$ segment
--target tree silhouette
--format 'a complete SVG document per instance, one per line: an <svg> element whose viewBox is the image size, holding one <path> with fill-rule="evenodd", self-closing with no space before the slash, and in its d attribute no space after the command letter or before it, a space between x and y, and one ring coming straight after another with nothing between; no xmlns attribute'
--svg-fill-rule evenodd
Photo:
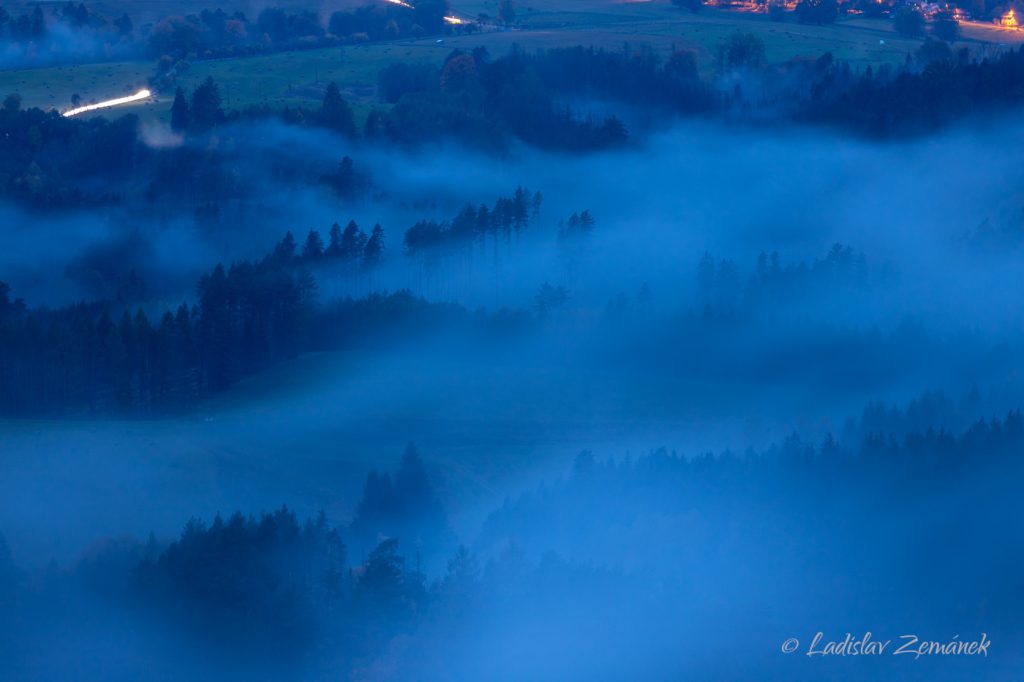
<svg viewBox="0 0 1024 682"><path fill-rule="evenodd" d="M224 116L221 106L221 99L219 89L212 77L208 77L193 91L191 105L191 121L200 130L208 130L222 121Z"/></svg>
<svg viewBox="0 0 1024 682"><path fill-rule="evenodd" d="M190 115L189 106L182 88L178 87L175 92L174 100L171 109L171 118L170 123L172 130L179 132L183 132L187 130L190 124Z"/></svg>
<svg viewBox="0 0 1024 682"><path fill-rule="evenodd" d="M318 231L314 230L310 230L308 234L303 247L302 256L303 260L311 262L320 260L324 256L325 252L323 241Z"/></svg>
<svg viewBox="0 0 1024 682"><path fill-rule="evenodd" d="M323 126L349 137L354 137L356 130L353 114L347 102L342 98L339 87L332 81L326 89L320 112L320 122Z"/></svg>
<svg viewBox="0 0 1024 682"><path fill-rule="evenodd" d="M923 14L919 10L912 6L908 5L903 5L898 8L893 16L893 25L896 31L902 35L909 37L919 37L924 35L925 31L925 19Z"/></svg>
<svg viewBox="0 0 1024 682"><path fill-rule="evenodd" d="M362 261L365 269L372 270L379 266L383 259L385 250L384 237L384 231L380 225L376 224L373 229L369 238L366 242L363 251L363 257Z"/></svg>

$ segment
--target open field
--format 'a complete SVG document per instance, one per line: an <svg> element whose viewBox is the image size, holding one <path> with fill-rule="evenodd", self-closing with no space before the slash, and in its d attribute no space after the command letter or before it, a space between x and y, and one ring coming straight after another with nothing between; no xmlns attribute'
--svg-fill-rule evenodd
<svg viewBox="0 0 1024 682"><path fill-rule="evenodd" d="M237 59L214 60L194 63L178 82L187 92L210 75L220 84L225 106L229 108L243 107L253 104L268 104L275 107L310 105L320 100L324 87L332 80L343 85L348 98L359 111L361 103L371 99L379 70L393 61L440 61L450 48L435 45L432 41L428 44L389 43L273 54ZM72 95L79 94L86 103L113 98L145 87L152 70L151 62L133 61L33 69L0 71L0 94L19 93L25 106L64 109L70 108ZM134 112L146 119L165 116L173 93L165 92L147 102L120 107L119 112Z"/></svg>
<svg viewBox="0 0 1024 682"><path fill-rule="evenodd" d="M439 62L454 48L472 49L483 44L494 55L502 55L515 44L530 50L580 44L616 50L626 44L649 45L663 54L678 48L696 50L702 70L713 71L717 47L735 30L753 33L765 43L768 60L779 63L798 57L815 57L827 51L857 67L901 62L919 47L921 41L898 36L889 20L854 17L826 26L770 21L765 14L707 9L697 14L682 11L665 2L601 3L589 0L568 6L563 0L538 0L522 11L520 29L461 36L407 40L248 57L197 62L178 80L188 90L210 75L221 85L226 106L234 108L263 103L275 107L312 105L320 100L326 82L339 82L362 119L373 100L377 74L387 64L397 62ZM149 60L7 71L0 72L0 95L18 91L26 106L69 108L73 93L90 102L115 97L142 87L153 68ZM1024 32L1014 32L979 23L966 23L962 44L976 51L995 50L1024 41ZM167 116L170 93L163 93L153 101L119 109L135 111L147 119ZM466 17L494 11L493 2L455 4L454 9ZM144 5L155 10L170 3L154 0Z"/></svg>
<svg viewBox="0 0 1024 682"><path fill-rule="evenodd" d="M211 2L207 0L97 0L86 3L89 9L109 17L115 17L127 12L138 25L148 22L152 22L172 14L198 13L204 9L222 8L227 12L241 11L254 17L264 8L271 5L293 10L300 9L316 10L325 4L314 0L281 0L271 3L254 0L227 0ZM14 0L3 4L13 14L29 11L38 3L45 11L53 8L59 9L66 4L65 0L43 0L39 2L32 0Z"/></svg>
<svg viewBox="0 0 1024 682"><path fill-rule="evenodd" d="M108 63L0 71L0 94L17 93L21 95L25 106L34 106L46 109L55 108L62 110L70 108L73 94L79 94L86 103L118 97L145 87L146 81L152 70L152 65L147 62L114 62ZM132 106L137 109L143 109L153 105L147 103Z"/></svg>

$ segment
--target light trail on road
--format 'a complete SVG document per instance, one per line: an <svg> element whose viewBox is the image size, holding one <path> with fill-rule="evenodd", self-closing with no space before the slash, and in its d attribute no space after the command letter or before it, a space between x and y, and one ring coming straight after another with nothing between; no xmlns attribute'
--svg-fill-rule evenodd
<svg viewBox="0 0 1024 682"><path fill-rule="evenodd" d="M142 89L134 94L124 97L116 98L76 108L63 112L62 116L69 117L87 112L126 104L143 100L149 98L152 94L150 90L146 89Z"/></svg>

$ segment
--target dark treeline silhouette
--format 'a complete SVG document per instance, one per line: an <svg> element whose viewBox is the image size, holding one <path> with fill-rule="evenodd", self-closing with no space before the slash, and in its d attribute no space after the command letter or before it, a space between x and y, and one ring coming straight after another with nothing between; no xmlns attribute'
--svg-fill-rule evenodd
<svg viewBox="0 0 1024 682"><path fill-rule="evenodd" d="M534 298L534 309L541 320L546 319L551 312L560 308L566 305L570 299L570 294L567 288L563 285L552 285L548 282L544 282L539 289Z"/></svg>
<svg viewBox="0 0 1024 682"><path fill-rule="evenodd" d="M326 244L318 230L310 230L300 248L289 230L285 236L274 248L273 255L276 260L284 264L312 265L323 262L339 261L355 269L368 269L377 264L382 256L383 242L383 230L379 224L375 225L369 237L354 221L349 221L343 230L337 222L333 224L329 231Z"/></svg>
<svg viewBox="0 0 1024 682"><path fill-rule="evenodd" d="M911 60L896 68L885 66L858 72L828 53L814 60L798 59L782 64L765 64L763 45L755 36L736 33L722 44L719 69L724 73L741 71L745 78L729 90L698 76L693 55L679 50L665 60L648 48L627 49L617 52L578 47L528 53L515 47L504 57L492 60L484 48L450 53L440 70L426 65L394 64L380 73L381 99L394 105L389 111L372 110L363 131L366 138L416 144L446 136L485 146L500 145L506 132L538 147L582 151L623 143L629 133L614 114L600 120L571 110L569 98L592 98L657 109L671 114L734 118L778 119L838 125L867 135L916 135L972 114L1002 111L1022 103L1024 51L1009 49L994 57L975 59L964 49L955 54L944 41L928 38ZM278 114L290 122L317 122L317 113L298 110ZM271 115L267 110L251 109L248 116Z"/></svg>
<svg viewBox="0 0 1024 682"><path fill-rule="evenodd" d="M351 108L342 96L339 87L333 81L326 86L320 106L315 109L293 108L287 107L277 112L265 107L253 107L241 110L224 111L219 87L212 77L208 77L188 95L182 88L177 88L171 109L170 127L177 132L202 133L220 124L241 120L276 117L289 124L306 124L326 128L350 137L356 136L356 128Z"/></svg>
<svg viewBox="0 0 1024 682"><path fill-rule="evenodd" d="M47 32L46 20L41 6L37 5L32 10L19 14L11 15L5 8L0 11L0 39L11 42L26 42L44 40ZM84 17L78 17L77 8L71 5L74 12L67 16L73 17L76 24L83 23L88 20L88 11L86 10Z"/></svg>
<svg viewBox="0 0 1024 682"><path fill-rule="evenodd" d="M400 143L420 143L441 137L452 137L483 146L502 145L507 132L531 144L544 148L584 151L618 145L628 138L623 122L613 115L599 117L579 115L562 98L589 86L588 82L576 83L574 88L564 88L562 83L547 80L545 73L556 74L555 69L564 66L544 53L529 55L514 47L507 56L492 60L484 47L469 52L456 50L449 54L440 70L402 65L389 66L379 75L384 100L395 104L388 112L373 111L367 119L366 137L387 138ZM582 68L601 66L583 63Z"/></svg>
<svg viewBox="0 0 1024 682"><path fill-rule="evenodd" d="M350 9L335 11L324 21L316 12L304 10L292 11L277 6L265 7L252 22L241 11L203 10L198 14L172 15L159 20L149 33L146 52L157 59L152 84L159 89L172 89L178 76L187 72L192 61L238 57L287 50L315 49L376 40L391 40L404 37L419 37L444 33L471 33L479 27L472 21L450 26L444 19L449 11L447 0L417 0L411 3L371 2Z"/></svg>
<svg viewBox="0 0 1024 682"><path fill-rule="evenodd" d="M447 27L444 17L450 13L448 0L420 0L410 3L411 7L390 3L369 3L348 11L336 11L331 14L328 23L328 31L336 36L345 37L358 41L367 40L388 40L407 36L420 37L444 32ZM459 31L467 29L469 25L459 25L452 28Z"/></svg>
<svg viewBox="0 0 1024 682"><path fill-rule="evenodd" d="M119 58L146 56L158 59L157 73L171 76L185 72L190 61L236 57L285 50L309 49L363 42L450 33L471 33L480 27L475 21L450 26L443 18L449 13L447 0L419 0L409 3L371 2L345 10L336 11L323 18L313 11L295 10L274 6L264 8L252 19L236 9L204 9L197 13L167 13L151 24L127 13L109 17L93 6L74 2L43 4L12 10L0 7L0 43L5 53L1 58L22 65L38 65L82 60L103 61Z"/></svg>
<svg viewBox="0 0 1024 682"><path fill-rule="evenodd" d="M274 6L264 8L252 21L239 11L212 10L206 9L196 14L166 16L156 23L149 35L147 50L151 57L194 60L231 57L280 50L308 49L342 44L439 34L450 30L464 32L469 25L449 26L443 19L449 12L447 0L416 0L410 3L371 2L329 14L324 22L315 11L295 10Z"/></svg>
<svg viewBox="0 0 1024 682"><path fill-rule="evenodd" d="M405 292L371 295L362 299L347 298L317 305L315 281L304 266L336 257L344 267L356 264L363 270L375 268L383 254L383 232L378 225L368 239L352 222L345 232L332 228L332 244L322 251L313 232L300 254L290 232L271 254L258 262L242 261L226 267L219 265L199 280L196 303L163 312L156 321L142 308L132 311L109 303L76 304L63 309L27 308L21 300L11 300L6 284L0 290L0 409L5 414L39 414L57 412L100 412L149 413L185 407L199 399L228 388L240 378L302 352L349 347L372 339L383 340L397 327L409 332L426 330L440 325L474 324L469 313L459 306L428 303ZM503 315L501 324L514 323Z"/></svg>
<svg viewBox="0 0 1024 682"><path fill-rule="evenodd" d="M1024 416L1013 410L1002 419L980 420L959 433L937 430L868 434L860 444L842 444L830 436L813 446L795 435L762 451L683 457L662 449L637 457L600 460L588 452L579 453L567 475L509 498L489 515L474 543L454 549L454 539L423 528L443 528L444 517L423 463L411 446L394 475L371 473L349 528L333 527L322 514L303 523L286 507L262 516L191 520L173 543L108 543L65 573L51 568L46 581L27 582L0 541L0 589L20 627L9 634L19 645L7 663L16 671L61 664L61 657L32 657L34 633L94 626L105 618L161 624L164 659L143 664L192 676L271 674L277 679L344 677L379 665L402 679L537 679L565 666L653 676L691 669L690 657L737 627L737 616L714 618L723 612L743 614L744 636L772 638L817 618L816 629L869 618L878 632L901 627L907 620L960 631L978 627L1008 648L991 652L987 664L998 665L1022 633L1015 608L1023 594L1011 568L1020 561L1020 526L1014 521L1024 442ZM775 671L785 662L772 652L750 651L739 657L713 657L714 678L737 667ZM130 670L137 660L124 648L104 650L105 670ZM421 556L439 552L449 557L446 570L424 569ZM348 548L349 539L372 544L365 553ZM92 610L89 620L81 621L76 602ZM849 679L878 679L874 668ZM955 599L937 599L953 583ZM850 582L860 585L853 593L836 587ZM671 622L673 638L662 633Z"/></svg>
<svg viewBox="0 0 1024 682"><path fill-rule="evenodd" d="M509 57L491 61L485 49L479 48L469 54L457 49L449 55L441 69L403 64L388 66L379 74L383 102L395 104L388 109L372 108L363 124L362 138L377 144L420 145L449 137L490 151L505 148L513 137L546 149L586 151L621 145L629 138L625 127L615 115L596 116L579 114L560 99L563 92L556 86L538 79L547 65L531 63L520 50L514 49ZM347 103L339 96L337 88L329 86L319 109L292 107L277 110L263 105L219 114L219 121L254 120L272 118L291 124L326 127L351 137L356 135ZM185 112L187 100L183 91L176 98L178 111ZM184 129L185 116L179 116L179 129Z"/></svg>
<svg viewBox="0 0 1024 682"><path fill-rule="evenodd" d="M160 552L151 544L132 577L131 593L177 625L204 639L217 640L223 652L247 650L261 661L296 663L297 655L312 643L320 625L313 616L318 610L334 608L341 614L341 601L351 590L346 563L348 551L337 529L331 528L323 514L302 523L285 507L256 519L237 512L225 520L218 516L208 525L195 518L186 525L179 539Z"/></svg>
<svg viewBox="0 0 1024 682"><path fill-rule="evenodd" d="M581 265L586 261L590 253L590 239L594 232L596 222L590 211L585 209L580 212L573 212L565 221L559 221L557 229L557 238L560 249L560 255L565 274L570 282L575 282L581 269ZM542 296L538 301L537 309L546 312L557 306L549 306L540 302L546 297Z"/></svg>
<svg viewBox="0 0 1024 682"><path fill-rule="evenodd" d="M403 240L405 253L410 259L412 280L418 289L428 288L436 285L445 296L458 295L473 279L478 272L499 273L513 257L511 253L531 223L539 224L543 195L539 192L531 192L520 186L510 196L499 198L492 206L467 204L454 217L447 221L421 220L406 230ZM594 225L589 211L583 211L583 220L587 231ZM580 215L574 213L570 220L575 230L582 230ZM565 224L559 223L560 237L566 234Z"/></svg>
<svg viewBox="0 0 1024 682"><path fill-rule="evenodd" d="M100 117L66 118L53 111L21 108L18 96L8 96L0 110L0 195L37 208L65 208L120 203L137 192L149 203L164 202L170 207L199 208L252 193L235 180L236 166L244 161L194 145L155 148L141 140L137 116L129 115L111 120ZM199 137L218 125L239 121L247 114L222 110L219 88L208 78L188 96L179 89L171 110L171 128ZM274 166L275 180L327 185L344 199L355 199L370 187L370 179L346 156L331 173L312 175L297 162L294 169L281 163ZM353 115L334 84L329 85L320 108L306 113L298 120L345 134L354 134Z"/></svg>
<svg viewBox="0 0 1024 682"><path fill-rule="evenodd" d="M57 310L33 309L7 316L0 323L0 345L4 350L0 365L4 389L0 395L1 410L8 413L43 413L53 411L148 411L183 405L231 385L240 376L297 353L303 345L313 311L314 283L267 260L259 263L241 262L226 269L220 265L198 283L198 303L163 313L155 324L141 308L134 312L125 309L117 319L112 306L100 303L80 304Z"/></svg>
<svg viewBox="0 0 1024 682"><path fill-rule="evenodd" d="M614 115L599 122L570 111L566 97L593 98L658 109L680 115L801 121L837 125L870 135L910 135L922 133L972 114L1002 111L1021 103L1024 55L1020 49L1004 51L997 56L974 59L964 49L955 54L942 40L928 39L911 59L897 68L884 67L857 72L828 53L815 60L798 59L782 64L765 64L763 44L756 37L737 33L725 42L720 53L720 76L739 71L744 77L727 88L698 76L693 55L680 51L665 60L648 48L615 52L579 47L528 53L517 49L493 61L482 47L470 53L453 51L440 71L424 66L392 65L380 73L381 97L395 105L389 113L373 112L367 122L366 135L413 143L447 135L487 145L496 143L499 123L521 139L541 147L584 150L617 144L626 139L627 130Z"/></svg>
<svg viewBox="0 0 1024 682"><path fill-rule="evenodd" d="M406 231L403 240L406 251L410 256L434 255L458 251L489 238L510 241L513 235L518 235L538 213L542 202L540 193L531 193L519 185L510 197L499 198L491 209L482 204L478 209L468 203L452 220L440 223L433 221L420 221Z"/></svg>
<svg viewBox="0 0 1024 682"><path fill-rule="evenodd" d="M484 49L451 52L442 69L395 64L381 72L381 97L395 104L387 111L371 110L361 135L369 141L413 145L450 137L492 149L506 144L510 135L542 148L584 151L620 144L628 138L626 129L614 115L599 119L574 113L566 99L575 95L661 108L667 112L708 116L771 118L840 126L873 136L904 136L922 133L966 116L1006 111L1024 101L1024 49L1008 50L995 57L975 60L962 51L954 55L945 43L929 39L915 59L896 69L885 67L860 73L826 55L816 60L797 60L781 65L761 65L744 50L727 59L727 68L742 70L748 78L724 95L695 79L690 58L680 52L663 62L648 49L613 53L579 47L528 54L515 48L507 56L491 60ZM128 179L149 181L146 196L216 201L238 192L220 154L189 147L156 150L140 141L136 117L69 119L35 109L21 110L19 96L9 95L0 114L0 194L41 207L67 206L110 201L129 191ZM178 90L171 111L171 124L177 131L199 134L226 123L267 118L330 129L348 137L359 136L351 109L336 84L327 84L320 107L273 111L263 106L225 112L217 84L208 78L190 94ZM367 183L342 162L336 172L318 177L346 197L360 193Z"/></svg>
<svg viewBox="0 0 1024 682"><path fill-rule="evenodd" d="M531 77L538 77L547 88L555 92L621 100L635 106L663 107L680 113L693 114L713 111L718 103L718 98L711 85L699 78L695 53L685 50L675 50L666 59L648 46L631 47L627 45L620 52L581 46L553 49L525 55L526 69ZM510 64L507 69L514 69L516 65Z"/></svg>
<svg viewBox="0 0 1024 682"><path fill-rule="evenodd" d="M337 222L331 225L325 241L318 230L310 230L300 246L289 231L273 250L273 259L281 266L307 268L334 283L340 282L345 285L345 291L362 290L363 284L373 285L375 272L385 260L387 250L385 233L380 224L375 224L368 235L354 220L350 220L343 230Z"/></svg>
<svg viewBox="0 0 1024 682"><path fill-rule="evenodd" d="M983 397L976 386L956 401L941 391L929 391L912 400L905 406L889 404L884 401L871 401L857 418L850 418L843 428L843 441L848 442L859 442L882 433L897 441L902 441L909 433L933 431L960 432L967 430L987 409L986 403L992 399Z"/></svg>
<svg viewBox="0 0 1024 682"><path fill-rule="evenodd" d="M825 292L833 296L862 292L872 287L884 287L891 276L887 269L871 271L863 253L857 253L849 246L836 243L825 256L814 260L783 264L779 252L760 253L754 270L744 283L737 265L730 259L717 260L709 253L705 253L698 264L695 298L695 305L707 314L732 312L738 309L749 311L770 307L807 294Z"/></svg>
<svg viewBox="0 0 1024 682"><path fill-rule="evenodd" d="M602 336L593 343L606 366L679 377L690 390L667 392L658 398L664 405L701 396L703 400L719 399L756 381L776 388L809 386L830 396L889 384L896 375L943 386L996 380L1024 360L1013 345L997 337L943 334L908 314L898 295L900 275L887 264L873 262L847 246L836 245L820 258L788 263L775 254L765 253L745 266L706 254L698 261L693 285L676 301L665 301L666 292L642 287L638 294L613 296L601 321Z"/></svg>
<svg viewBox="0 0 1024 682"><path fill-rule="evenodd" d="M452 539L447 535L447 521L422 458L410 443L393 474L370 472L352 523L346 528L333 527L322 512L303 522L287 507L255 517L237 512L226 518L217 515L208 523L196 518L188 521L177 540L164 544L151 535L145 546L120 543L105 546L77 566L74 582L103 598L144 610L174 632L185 633L194 645L216 649L213 659L247 670L252 664L290 673L312 658L317 670L327 661L337 669L347 669L365 655L375 656L391 637L411 629L422 616L422 609L434 601L437 587L429 589L421 562L424 553L439 554L442 567ZM20 573L0 536L0 595L19 592ZM239 656L249 661L238 666Z"/></svg>
<svg viewBox="0 0 1024 682"><path fill-rule="evenodd" d="M19 12L0 7L0 65L9 61L19 66L48 64L84 60L108 61L137 54L136 33L132 19L125 12L115 17L109 17L84 4L69 1L65 3L36 4Z"/></svg>
<svg viewBox="0 0 1024 682"><path fill-rule="evenodd" d="M384 537L400 537L408 547L428 548L432 553L447 540L449 531L445 511L431 485L425 467L414 446L409 444L394 475L385 472L371 471L365 483L361 499L356 507L350 531L354 548L362 552L373 549Z"/></svg>
<svg viewBox="0 0 1024 682"><path fill-rule="evenodd" d="M576 457L571 478L506 501L487 521L482 535L499 544L510 537L566 534L574 523L585 524L599 530L600 524L614 521L572 499L600 487L611 498L626 501L634 513L648 513L662 505L672 505L679 511L695 505L719 506L737 494L775 494L791 488L798 504L827 510L824 502L831 494L842 494L851 503L863 492L865 505L877 495L884 497L901 491L909 495L923 489L948 486L960 476L1006 473L1016 479L1024 470L1019 448L1024 439L1024 418L1020 410L1011 410L1002 418L972 420L960 433L929 425L919 429L888 431L873 417L879 406L871 404L864 409L862 439L848 444L829 434L818 444L807 442L795 433L763 450L710 452L688 457L663 448L641 456L599 461L587 450ZM905 408L891 408L896 415L921 409L916 400ZM534 522L542 519L560 519L564 526ZM586 547L587 535L578 535L573 542ZM673 489L673 495L653 494L657 490ZM644 489L652 493L649 499L635 493ZM721 518L722 523L737 523L737 518Z"/></svg>
<svg viewBox="0 0 1024 682"><path fill-rule="evenodd" d="M423 65L394 64L380 73L381 99L394 105L386 112L375 109L368 115L363 133L366 138L409 144L451 137L487 147L501 145L507 133L541 148L587 151L623 143L629 133L614 114L599 119L572 111L568 98L592 98L657 109L674 115L781 120L835 125L873 136L904 136L924 133L970 115L1007 110L1024 102L1024 48L1008 49L993 57L974 59L964 48L954 54L946 42L929 38L902 66L854 71L848 63L835 60L829 52L814 60L797 59L781 64L765 64L763 44L756 37L737 33L724 42L720 54L720 71L741 71L745 78L728 90L698 76L693 55L681 50L664 59L649 49L627 49L617 52L578 47L528 53L515 47L504 57L492 60L484 48L450 53L441 69ZM252 109L232 115L249 117L278 116L290 123L313 123L354 135L347 113L324 114L348 109L336 92L330 89L320 111Z"/></svg>
<svg viewBox="0 0 1024 682"><path fill-rule="evenodd" d="M563 242L569 243L583 239L592 233L595 225L595 220L589 210L582 210L584 211L572 213L564 223L560 222L558 237Z"/></svg>
<svg viewBox="0 0 1024 682"><path fill-rule="evenodd" d="M141 161L151 155L139 139L136 117L124 117L111 121L102 118L76 119L63 118L55 112L44 112L38 109L21 109L19 96L9 94L0 110L0 195L40 207L60 207L101 203L115 200L120 193L119 182L124 182L139 168ZM101 177L109 181L105 188L98 190L82 190L83 181Z"/></svg>
<svg viewBox="0 0 1024 682"><path fill-rule="evenodd" d="M994 57L974 61L962 50L954 55L946 44L938 41L927 41L918 55L924 67L904 69L894 73L885 69L869 70L857 77L844 77L842 85L832 82L837 79L832 68L812 87L816 95L805 106L800 118L833 124L872 135L901 136L926 132L971 114L1006 111L1024 102L1024 48L1009 49Z"/></svg>

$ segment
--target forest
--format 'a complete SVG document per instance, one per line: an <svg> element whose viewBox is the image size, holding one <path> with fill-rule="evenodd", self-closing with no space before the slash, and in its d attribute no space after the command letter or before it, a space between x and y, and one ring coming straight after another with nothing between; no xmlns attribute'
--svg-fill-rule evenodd
<svg viewBox="0 0 1024 682"><path fill-rule="evenodd" d="M178 88L171 109L171 127L195 144L154 148L141 138L138 124L131 115L114 119L66 119L53 112L22 108L17 93L6 96L0 115L4 154L0 175L0 195L41 207L84 206L115 202L131 191L144 191L150 200L195 201L197 194L220 198L241 191L225 177L223 154L201 147L213 130L262 119L323 128L360 140L365 147L425 145L451 140L498 153L516 140L546 150L587 152L627 145L630 132L619 115L572 110L565 98L585 97L705 120L822 125L872 137L907 139L965 119L998 115L1021 103L1024 55L1019 49L979 59L966 52L952 53L944 43L926 41L915 60L899 69L870 69L858 74L826 53L810 64L763 65L738 33L724 46L724 61L741 80L731 92L720 92L699 77L691 54L677 51L667 61L646 50L611 52L574 46L530 54L517 50L492 60L486 50L452 51L440 70L396 64L380 72L381 94L391 108L370 110L362 130L358 130L350 106L333 83L326 90L318 110L250 108L224 111L217 83L209 78L189 94ZM337 173L313 180L333 182L341 194L358 191L361 184Z"/></svg>
<svg viewBox="0 0 1024 682"><path fill-rule="evenodd" d="M0 46L4 46L3 57L15 63L72 63L85 59L110 60L114 58L145 57L162 60L166 69L185 59L214 59L241 55L300 49L311 49L351 42L441 34L448 28L444 18L449 12L448 4L440 0L420 0L414 4L368 3L331 13L324 27L316 11L293 11L275 6L265 7L250 20L241 10L217 7L205 8L197 13L171 13L154 22L143 22L133 8L119 15L108 15L96 7L70 1L34 6L21 12L4 10L0 14Z"/></svg>
<svg viewBox="0 0 1024 682"><path fill-rule="evenodd" d="M1024 318L1018 305L1023 238L1024 50L1002 4L653 2L628 5L359 1L347 4L19 3L0 11L0 680L252 681L719 680L1016 680L1024 662L1021 490L1024 479ZM133 73L104 101L76 89L84 74L101 81ZM921 644L908 655L890 654L907 637Z"/></svg>
<svg viewBox="0 0 1024 682"><path fill-rule="evenodd" d="M679 455L661 449L634 458L602 460L581 451L562 477L493 509L472 545L455 545L442 507L417 450L410 444L393 473L369 473L351 525L334 526L321 514L304 520L285 507L264 514L191 519L172 541L110 542L95 548L72 568L29 584L7 551L0 555L7 617L20 625L5 657L10 662L33 658L48 628L73 629L69 655L83 655L110 628L166 628L165 643L141 657L126 648L106 654L122 672L133 675L168 665L190 675L240 680L253 675L317 677L342 668L373 676L385 665L395 678L465 679L485 665L497 680L587 672L614 679L623 675L656 676L689 666L662 661L666 625L679 620L706 622L706 629L678 643L687 656L722 647L723 628L735 628L713 616L721 608L706 590L726 576L738 604L757 616L747 627L751 639L770 624L801 624L808 598L818 623L867 618L878 628L906 620L984 629L994 642L1014 631L1022 586L1012 575L1020 553L998 555L965 532L947 536L948 550L915 530L915 516L894 518L893 490L912 498L943 494L947 511L967 504L958 524L984 520L1019 540L1019 527L1004 512L1017 495L1007 476L1019 476L1024 420L1016 410L1001 419L976 422L961 432L919 431L906 422L868 433L854 449L829 439L813 445L795 435L760 452ZM798 668L764 651L740 663L747 670L786 676ZM853 550L868 539L907 568L894 580L884 566ZM931 679L961 679L940 662L923 660L919 667ZM932 597L954 583L959 589L953 610L939 606ZM714 656L702 664L709 678L736 668ZM856 598L836 591L846 581L867 581ZM935 565L930 557L939 551L960 553L952 564ZM994 604L980 617L969 604L991 597ZM790 574L801 565L801 586L791 585ZM685 538L665 530L687 528ZM94 599L107 605L97 614ZM629 656L612 655L627 646Z"/></svg>

